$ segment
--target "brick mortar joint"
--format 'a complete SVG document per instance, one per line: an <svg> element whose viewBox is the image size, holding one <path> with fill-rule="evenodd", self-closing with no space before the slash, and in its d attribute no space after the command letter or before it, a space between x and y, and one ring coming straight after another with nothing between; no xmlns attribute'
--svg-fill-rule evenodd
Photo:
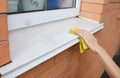
<svg viewBox="0 0 120 78"><path fill-rule="evenodd" d="M99 5L106 5L103 3L98 3L90 2L82 1L82 3L94 4Z"/></svg>

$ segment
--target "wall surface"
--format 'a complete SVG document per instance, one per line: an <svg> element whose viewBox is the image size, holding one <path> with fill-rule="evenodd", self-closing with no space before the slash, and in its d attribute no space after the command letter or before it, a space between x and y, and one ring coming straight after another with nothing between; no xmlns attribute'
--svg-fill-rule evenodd
<svg viewBox="0 0 120 78"><path fill-rule="evenodd" d="M89 50L86 52L82 54L79 53L78 44L75 45L59 54L45 62L28 71L21 75L16 78L20 78L56 78L99 78L104 70L100 63L94 54ZM115 53L117 49L120 45L120 20L117 19L118 14L120 14L120 0L86 0L82 0L80 16L83 16L91 19L96 20L100 22L103 22L105 27L102 30L95 34L99 42L107 51L111 56L112 57Z"/></svg>
<svg viewBox="0 0 120 78"><path fill-rule="evenodd" d="M5 65L9 63L10 62L10 58L9 47L8 32L7 21L7 14L3 14L7 12L7 0L1 0L0 5L1 6L0 9L0 67Z"/></svg>
<svg viewBox="0 0 120 78"><path fill-rule="evenodd" d="M82 0L81 11L80 15L97 21L105 23L104 24L104 29L103 29L94 35L97 37L97 38L99 42L107 51L111 56L113 56L120 45L120 24L118 24L120 21L120 20L117 19L118 14L120 14L120 0L92 0L95 2L93 2L90 0ZM83 74L79 74L79 78L98 78L100 77L102 72L103 72L103 69L97 58L96 59L95 55L92 55L91 52L87 52L89 53L86 53L80 56L79 63L80 63L79 66L80 64L79 70L80 70L79 72Z"/></svg>

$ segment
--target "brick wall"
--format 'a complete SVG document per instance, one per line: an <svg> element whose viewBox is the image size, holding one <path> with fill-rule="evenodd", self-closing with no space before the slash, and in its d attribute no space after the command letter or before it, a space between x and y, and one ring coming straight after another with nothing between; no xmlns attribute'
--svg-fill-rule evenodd
<svg viewBox="0 0 120 78"><path fill-rule="evenodd" d="M80 12L80 16L86 17L94 20L99 21L101 20L101 16L104 10L103 7L104 9L104 2L105 4L104 0L92 0L94 1L88 0L82 0L82 2Z"/></svg>
<svg viewBox="0 0 120 78"><path fill-rule="evenodd" d="M57 78L99 78L104 69L103 68L98 60L94 54L89 50L86 52L82 54L79 54L78 44L75 45L59 54L45 62L28 71L21 75L16 78L20 78ZM102 30L95 34L100 44L101 45L106 49L111 56L113 56L118 47L119 46L120 46L120 25L120 20L117 20L117 17L120 12L120 0L93 0L93 3L92 0L82 0L81 9L80 15L91 19L99 21L99 22L103 22L105 27Z"/></svg>
<svg viewBox="0 0 120 78"><path fill-rule="evenodd" d="M94 35L97 37L97 38L101 46L102 45L104 47L111 56L111 57L113 56L120 45L120 30L119 32L120 28L120 23L119 25L120 20L117 19L117 17L120 13L120 0L94 0L94 2L91 2L91 0L82 0L81 11L80 15L88 18L91 19L101 22L105 23L104 24L104 29L103 29ZM99 78L104 69L103 68L94 54L92 56L91 52L87 52L89 53L86 53L82 55L80 55L79 64L80 62L79 71L79 78ZM84 61L84 65L83 63Z"/></svg>

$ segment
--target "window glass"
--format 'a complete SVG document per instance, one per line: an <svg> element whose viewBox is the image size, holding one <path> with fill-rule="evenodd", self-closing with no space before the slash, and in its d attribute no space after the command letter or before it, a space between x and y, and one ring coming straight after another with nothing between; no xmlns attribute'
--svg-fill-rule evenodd
<svg viewBox="0 0 120 78"><path fill-rule="evenodd" d="M52 10L57 9L72 8L74 7L74 1L76 0L8 0L8 12L11 13L17 13L24 12L39 11Z"/></svg>
<svg viewBox="0 0 120 78"><path fill-rule="evenodd" d="M47 0L47 9L49 10L54 9L58 9L59 7L59 0Z"/></svg>
<svg viewBox="0 0 120 78"><path fill-rule="evenodd" d="M74 0L60 0L59 4L60 2L60 8L70 8L74 7Z"/></svg>
<svg viewBox="0 0 120 78"><path fill-rule="evenodd" d="M45 0L8 0L8 11L9 13L16 12L22 12L31 11L35 11L40 10L38 11L46 9L45 8Z"/></svg>
<svg viewBox="0 0 120 78"><path fill-rule="evenodd" d="M74 0L47 0L47 8L48 10L55 9L59 9L68 8L72 8L74 4Z"/></svg>

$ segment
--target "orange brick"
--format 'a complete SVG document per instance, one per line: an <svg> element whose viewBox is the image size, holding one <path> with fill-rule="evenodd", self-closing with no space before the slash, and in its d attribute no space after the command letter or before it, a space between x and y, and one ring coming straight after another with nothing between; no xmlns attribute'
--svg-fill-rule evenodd
<svg viewBox="0 0 120 78"><path fill-rule="evenodd" d="M98 59L95 59L94 62L93 67L92 65L90 71L87 72L89 72L86 76L86 78L100 78L102 73L103 73L104 70L102 65Z"/></svg>
<svg viewBox="0 0 120 78"><path fill-rule="evenodd" d="M111 0L104 0L104 4L107 4L111 2Z"/></svg>
<svg viewBox="0 0 120 78"><path fill-rule="evenodd" d="M120 14L118 14L117 17L118 20L120 20Z"/></svg>
<svg viewBox="0 0 120 78"><path fill-rule="evenodd" d="M114 9L116 10L111 10L106 12L106 17L109 18L112 16L116 16L120 13L119 12L120 9Z"/></svg>
<svg viewBox="0 0 120 78"><path fill-rule="evenodd" d="M89 12L81 11L80 13L80 17L81 16L94 20L95 20L99 22L101 21L101 15L99 14L97 14Z"/></svg>
<svg viewBox="0 0 120 78"><path fill-rule="evenodd" d="M17 77L18 78L34 78L40 74L45 71L49 68L54 65L54 57L41 64L30 70Z"/></svg>
<svg viewBox="0 0 120 78"><path fill-rule="evenodd" d="M5 40L9 39L8 38L8 33L7 20L7 16L0 16L0 41Z"/></svg>
<svg viewBox="0 0 120 78"><path fill-rule="evenodd" d="M88 51L84 53L79 56L79 67L78 65L79 69L78 67L79 73L79 77L82 78L88 78L86 76L88 73L89 70L90 72L92 65L93 67L94 61L96 58L96 57L93 52L92 53L89 49Z"/></svg>
<svg viewBox="0 0 120 78"><path fill-rule="evenodd" d="M62 60L64 61L60 61L60 62L56 64L47 71L46 71L43 73L37 76L36 78L51 78L56 74L62 71L66 68L67 64L67 59Z"/></svg>
<svg viewBox="0 0 120 78"><path fill-rule="evenodd" d="M9 48L9 44L8 41L4 41L0 42L0 66L2 66L10 62L11 61L10 58Z"/></svg>
<svg viewBox="0 0 120 78"><path fill-rule="evenodd" d="M111 4L106 4L105 7L106 11L108 11L118 9L120 8L120 3L109 3Z"/></svg>
<svg viewBox="0 0 120 78"><path fill-rule="evenodd" d="M79 51L79 41L75 46L75 51Z"/></svg>
<svg viewBox="0 0 120 78"><path fill-rule="evenodd" d="M0 5L1 6L0 9L0 13L6 13L7 11L7 6L8 8L7 3L8 0L1 0Z"/></svg>
<svg viewBox="0 0 120 78"><path fill-rule="evenodd" d="M103 11L103 6L105 5L101 5L89 3L82 3L81 6L81 10L84 11L92 12L101 14Z"/></svg>
<svg viewBox="0 0 120 78"><path fill-rule="evenodd" d="M74 52L69 58L69 68L72 69L74 67L78 66L79 58L80 53L78 52Z"/></svg>
<svg viewBox="0 0 120 78"><path fill-rule="evenodd" d="M70 72L69 70L70 70L69 66L65 66L67 67L62 71L54 75L54 78L65 78L66 74Z"/></svg>
<svg viewBox="0 0 120 78"><path fill-rule="evenodd" d="M69 73L66 73L66 74L65 78L77 78L78 74L79 74L78 69L78 67L74 67L74 69L71 69Z"/></svg>
<svg viewBox="0 0 120 78"><path fill-rule="evenodd" d="M78 73L77 68L78 70L78 63L79 65L78 61L79 57L78 57L80 53L78 52L73 52L72 55L69 56L67 62L68 62L67 66L64 70L59 73L55 75L55 78L68 78L69 77L76 78L76 77Z"/></svg>
<svg viewBox="0 0 120 78"><path fill-rule="evenodd" d="M109 2L120 2L120 0L112 0Z"/></svg>
<svg viewBox="0 0 120 78"><path fill-rule="evenodd" d="M55 56L55 63L56 63L62 60L66 57L70 55L74 49L75 45L71 47L66 50Z"/></svg>

